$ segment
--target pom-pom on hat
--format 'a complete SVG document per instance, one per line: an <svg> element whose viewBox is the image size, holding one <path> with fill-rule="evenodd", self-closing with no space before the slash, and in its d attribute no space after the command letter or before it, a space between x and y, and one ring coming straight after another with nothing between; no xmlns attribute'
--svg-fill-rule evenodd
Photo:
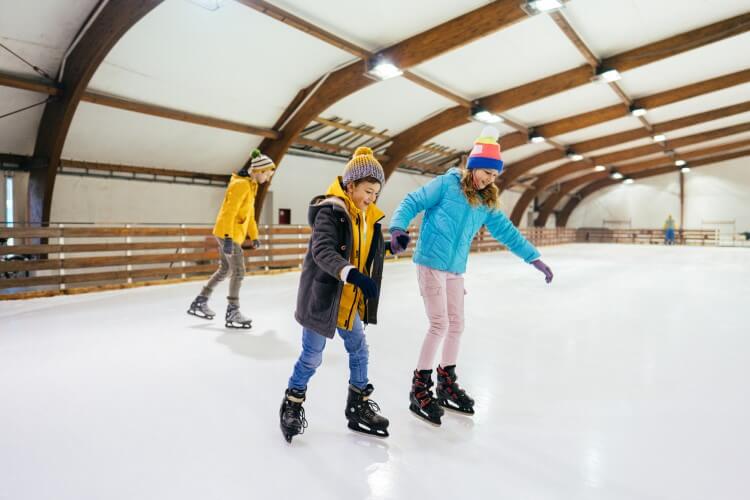
<svg viewBox="0 0 750 500"><path fill-rule="evenodd" d="M467 169L492 169L501 172L503 168L503 162L501 158L501 151L499 143L498 145L499 132L495 127L487 126L482 131L480 137L475 140L474 145L467 162Z"/></svg>
<svg viewBox="0 0 750 500"><path fill-rule="evenodd" d="M342 181L345 186L352 182L368 177L372 177L378 180L382 186L385 184L385 178L383 168L375 157L372 149L365 147L358 147L355 152L351 160L347 163L342 176Z"/></svg>
<svg viewBox="0 0 750 500"><path fill-rule="evenodd" d="M259 149L254 149L251 155L251 159L250 170L256 172L264 171L268 169L276 169L276 164L268 156L261 153Z"/></svg>

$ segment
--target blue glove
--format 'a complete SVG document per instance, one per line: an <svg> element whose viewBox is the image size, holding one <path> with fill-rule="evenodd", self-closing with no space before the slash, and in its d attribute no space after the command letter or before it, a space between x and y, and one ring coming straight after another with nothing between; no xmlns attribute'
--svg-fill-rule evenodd
<svg viewBox="0 0 750 500"><path fill-rule="evenodd" d="M392 255L395 255L404 251L405 251L408 246L410 241L410 237L407 232L396 228L391 231L390 247Z"/></svg>
<svg viewBox="0 0 750 500"><path fill-rule="evenodd" d="M348 272L346 280L347 282L352 284L361 289L364 295L368 299L373 298L377 296L378 290L376 283L369 277L360 272L355 267Z"/></svg>
<svg viewBox="0 0 750 500"><path fill-rule="evenodd" d="M545 275L545 281L549 284L553 278L553 274L551 270L541 259L537 259L530 263L534 266L534 267Z"/></svg>
<svg viewBox="0 0 750 500"><path fill-rule="evenodd" d="M233 247L234 245L233 241L229 236L225 236L222 245L223 253L228 256L232 255L233 251Z"/></svg>
<svg viewBox="0 0 750 500"><path fill-rule="evenodd" d="M254 249L258 249L259 248L261 244L259 240L258 239L254 239L251 243L252 247L250 248Z"/></svg>

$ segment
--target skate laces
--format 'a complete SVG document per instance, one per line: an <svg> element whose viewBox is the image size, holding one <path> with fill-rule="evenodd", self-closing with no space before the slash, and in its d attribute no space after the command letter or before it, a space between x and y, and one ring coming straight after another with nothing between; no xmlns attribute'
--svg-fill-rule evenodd
<svg viewBox="0 0 750 500"><path fill-rule="evenodd" d="M304 408L301 403L296 403L290 401L290 404L286 408L284 412L284 418L290 417L301 422L301 427L300 434L303 434L305 429L308 427L308 423L305 417L305 412Z"/></svg>
<svg viewBox="0 0 750 500"><path fill-rule="evenodd" d="M369 417L381 411L380 407L375 401L368 399L362 401L363 411L364 409L365 416Z"/></svg>

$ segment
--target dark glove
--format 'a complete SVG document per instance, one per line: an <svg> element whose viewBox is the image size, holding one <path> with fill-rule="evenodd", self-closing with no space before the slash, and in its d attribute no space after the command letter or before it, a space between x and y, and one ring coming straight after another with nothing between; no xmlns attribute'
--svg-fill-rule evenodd
<svg viewBox="0 0 750 500"><path fill-rule="evenodd" d="M407 232L400 229L393 229L391 232L390 246L391 252L394 255L405 251L408 246L410 241L410 237Z"/></svg>
<svg viewBox="0 0 750 500"><path fill-rule="evenodd" d="M251 243L252 247L250 248L255 249L261 248L260 247L261 243L260 242L258 239L254 239Z"/></svg>
<svg viewBox="0 0 750 500"><path fill-rule="evenodd" d="M377 296L378 290L376 283L369 277L360 272L355 267L348 272L346 280L347 282L352 284L361 289L365 297L369 299Z"/></svg>
<svg viewBox="0 0 750 500"><path fill-rule="evenodd" d="M223 253L228 256L232 255L233 251L233 247L234 245L233 241L229 236L225 236L223 240Z"/></svg>
<svg viewBox="0 0 750 500"><path fill-rule="evenodd" d="M551 270L540 258L530 263L534 266L534 267L544 274L546 283L550 283L553 278L553 274Z"/></svg>

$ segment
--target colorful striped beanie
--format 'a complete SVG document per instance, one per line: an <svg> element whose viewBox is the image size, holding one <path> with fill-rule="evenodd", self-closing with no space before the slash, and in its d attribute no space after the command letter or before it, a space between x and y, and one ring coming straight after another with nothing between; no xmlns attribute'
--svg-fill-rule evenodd
<svg viewBox="0 0 750 500"><path fill-rule="evenodd" d="M479 138L475 140L474 145L467 162L467 169L492 169L501 172L504 164L501 158L501 149L498 143L499 132L495 127L488 126L483 129Z"/></svg>

